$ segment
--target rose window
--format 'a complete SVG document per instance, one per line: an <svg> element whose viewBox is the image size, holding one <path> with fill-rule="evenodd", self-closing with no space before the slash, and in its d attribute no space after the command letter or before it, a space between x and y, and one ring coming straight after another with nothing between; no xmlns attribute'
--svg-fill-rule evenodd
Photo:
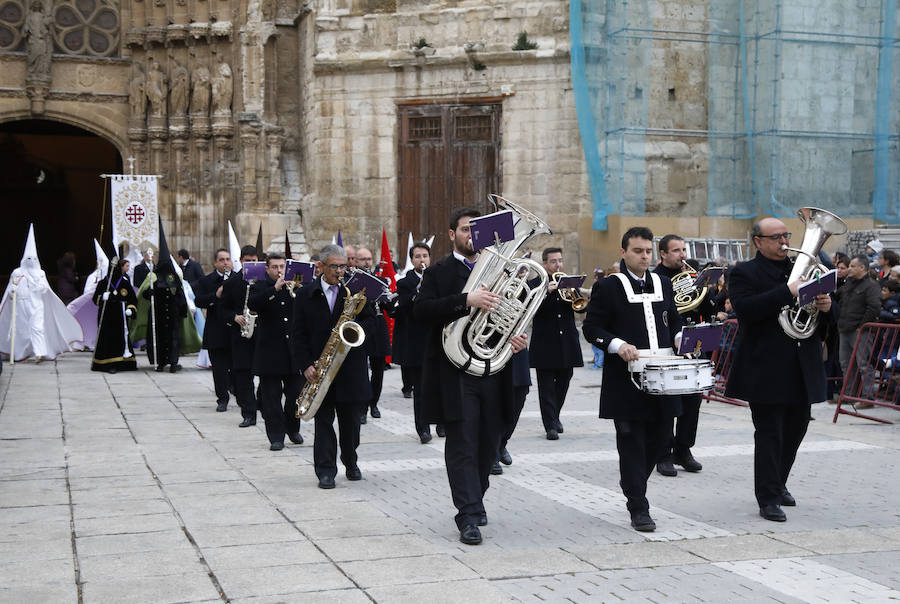
<svg viewBox="0 0 900 604"><path fill-rule="evenodd" d="M73 55L116 56L118 51L119 19L115 7L109 0L70 0L57 3L54 13L54 32L57 45L64 53Z"/></svg>
<svg viewBox="0 0 900 604"><path fill-rule="evenodd" d="M7 51L12 51L19 50L23 43L22 30L25 19L25 11L22 3L9 0L5 1L0 0L0 50Z"/></svg>

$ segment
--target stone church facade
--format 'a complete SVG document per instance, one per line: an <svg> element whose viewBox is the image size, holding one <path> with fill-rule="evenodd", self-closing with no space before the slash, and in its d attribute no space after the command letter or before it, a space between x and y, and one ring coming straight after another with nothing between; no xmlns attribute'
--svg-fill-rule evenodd
<svg viewBox="0 0 900 604"><path fill-rule="evenodd" d="M405 251L406 232L445 239L447 208L462 204L485 205L484 194L499 192L546 218L557 235L535 244L557 243L578 255L577 223L591 212L571 85L567 1L373 0L2 0L0 10L0 123L40 119L80 127L109 141L124 159L135 157L135 173L161 174L160 205L169 240L207 264L213 251L226 241L226 220L231 219L242 241L253 242L261 224L266 246L279 249L288 230L293 250L314 251L341 230L343 241L378 248L383 227L393 248Z"/></svg>

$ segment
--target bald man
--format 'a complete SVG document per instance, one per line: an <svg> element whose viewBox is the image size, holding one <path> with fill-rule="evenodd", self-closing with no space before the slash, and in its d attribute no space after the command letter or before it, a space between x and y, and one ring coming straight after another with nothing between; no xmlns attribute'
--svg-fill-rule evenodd
<svg viewBox="0 0 900 604"><path fill-rule="evenodd" d="M761 517L771 521L783 522L787 518L781 506L793 506L797 503L785 486L797 452L807 430L811 403L826 400L826 378L822 356L822 344L819 332L806 339L797 340L788 336L779 325L778 317L784 307L794 305L801 280L788 281L793 265L784 248L790 244L791 236L783 222L774 218L765 218L752 225L751 236L758 251L754 259L739 264L731 271L729 279L729 296L739 322L736 353L726 390L727 396L749 401L755 431L754 486ZM816 296L814 304L819 311L819 327L833 320L830 295Z"/></svg>

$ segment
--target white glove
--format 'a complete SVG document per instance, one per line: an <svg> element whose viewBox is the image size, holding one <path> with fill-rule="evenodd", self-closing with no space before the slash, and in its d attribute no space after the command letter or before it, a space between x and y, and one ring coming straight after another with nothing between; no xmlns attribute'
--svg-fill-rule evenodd
<svg viewBox="0 0 900 604"><path fill-rule="evenodd" d="M102 300L106 301L107 300L108 300L110 296L110 292L107 291L102 294Z"/></svg>
<svg viewBox="0 0 900 604"><path fill-rule="evenodd" d="M133 313L132 309L129 308L125 310L125 315L126 317L130 317L134 314Z"/></svg>

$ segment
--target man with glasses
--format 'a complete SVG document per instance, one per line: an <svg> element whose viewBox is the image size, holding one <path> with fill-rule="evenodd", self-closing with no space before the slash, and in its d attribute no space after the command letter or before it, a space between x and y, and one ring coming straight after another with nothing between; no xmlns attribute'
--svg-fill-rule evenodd
<svg viewBox="0 0 900 604"><path fill-rule="evenodd" d="M356 461L360 435L360 414L372 396L367 370L365 345L350 349L315 416L314 463L319 488L330 489L335 487L338 442L333 426L336 414L338 422L341 461L345 467L347 479L351 481L361 480L362 476ZM342 247L330 243L321 250L319 265L322 275L302 287L296 294L291 340L295 358L302 373L301 388L305 381L321 379L313 365L321 354L343 310L346 293L342 281L348 266L347 254ZM354 320L363 328L366 338L371 337L374 329L374 311L371 304L366 304Z"/></svg>
<svg viewBox="0 0 900 604"><path fill-rule="evenodd" d="M860 327L865 323L878 320L881 308L881 286L868 275L868 258L864 255L859 255L850 260L845 283L837 290L836 298L840 305L840 311L837 323L839 338L839 360L842 374L846 379L847 373ZM857 384L849 384L865 398L870 398L873 382L870 361L872 342L866 337L857 346L856 365L864 388L859 390Z"/></svg>
<svg viewBox="0 0 900 604"><path fill-rule="evenodd" d="M229 250L220 247L214 254L214 270L201 279L195 292L195 302L196 306L207 310L207 314L202 343L203 348L208 351L212 366L214 386L217 399L217 412L226 412L229 399L229 391L232 387L231 368L231 341L228 323L229 318L227 306L223 297L225 279L229 278L233 269L233 265Z"/></svg>
<svg viewBox="0 0 900 604"><path fill-rule="evenodd" d="M822 355L822 342L818 333L807 339L796 340L788 336L779 325L778 318L783 308L794 305L801 280L788 281L793 265L785 249L791 237L783 222L774 218L764 218L753 225L751 235L757 250L756 258L733 267L729 277L729 296L739 322L738 342L734 362L726 389L726 396L749 401L755 431L754 486L761 517L771 521L783 522L787 517L780 506L793 506L797 503L786 487L790 471L808 426L811 403L826 400L826 378ZM830 295L818 295L814 303L820 314L820 328L827 321L832 321Z"/></svg>

